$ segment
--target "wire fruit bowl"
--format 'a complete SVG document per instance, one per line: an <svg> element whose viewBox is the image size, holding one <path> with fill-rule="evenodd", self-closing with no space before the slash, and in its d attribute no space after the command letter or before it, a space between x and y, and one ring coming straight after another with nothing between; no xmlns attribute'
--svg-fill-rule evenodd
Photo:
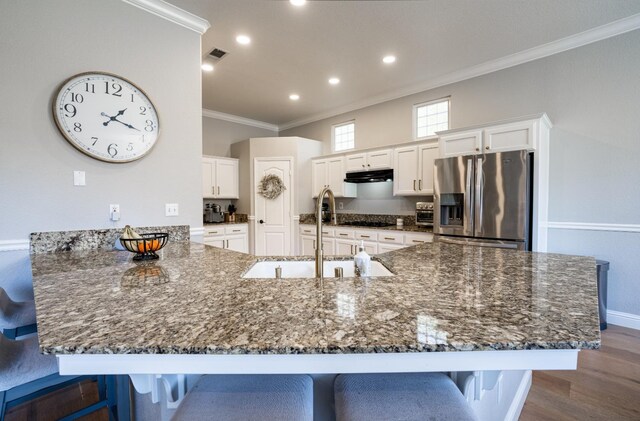
<svg viewBox="0 0 640 421"><path fill-rule="evenodd" d="M124 248L131 252L137 254L132 258L136 261L152 260L159 259L159 256L155 252L161 249L167 244L169 235L168 233L148 233L146 234L140 234L141 238L134 238L126 239L120 238L120 242Z"/></svg>

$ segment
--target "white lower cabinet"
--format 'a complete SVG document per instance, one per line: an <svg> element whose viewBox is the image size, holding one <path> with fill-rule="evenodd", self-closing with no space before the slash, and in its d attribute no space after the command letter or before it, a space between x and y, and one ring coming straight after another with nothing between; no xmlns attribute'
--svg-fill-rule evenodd
<svg viewBox="0 0 640 421"><path fill-rule="evenodd" d="M329 228L323 226L323 243L324 255L334 255L347 256L356 254L359 245L363 244L367 253L372 255L397 250L402 248L433 241L433 233L409 232L386 230L343 228ZM315 233L315 227L308 226L300 226L301 255L310 256L315 254L316 237L310 233Z"/></svg>
<svg viewBox="0 0 640 421"><path fill-rule="evenodd" d="M205 227L205 231L203 239L203 244L230 250L244 253L248 253L248 224L234 224L232 225L222 225L214 227Z"/></svg>

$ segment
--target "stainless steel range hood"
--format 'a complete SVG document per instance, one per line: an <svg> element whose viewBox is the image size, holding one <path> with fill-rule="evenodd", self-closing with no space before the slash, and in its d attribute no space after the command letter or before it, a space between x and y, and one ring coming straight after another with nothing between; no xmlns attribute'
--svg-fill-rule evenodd
<svg viewBox="0 0 640 421"><path fill-rule="evenodd" d="M367 171L347 173L344 181L350 183L363 183L384 182L393 180L393 169L387 169L385 170L381 170Z"/></svg>

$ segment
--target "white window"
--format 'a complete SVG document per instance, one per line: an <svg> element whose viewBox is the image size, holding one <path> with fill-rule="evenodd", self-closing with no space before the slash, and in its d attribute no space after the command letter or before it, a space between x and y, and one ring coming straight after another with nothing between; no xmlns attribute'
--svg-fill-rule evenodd
<svg viewBox="0 0 640 421"><path fill-rule="evenodd" d="M335 152L347 150L354 149L355 145L355 124L354 120L349 122L343 123L336 125L332 126L333 151Z"/></svg>
<svg viewBox="0 0 640 421"><path fill-rule="evenodd" d="M435 135L435 132L449 129L449 117L450 99L446 98L414 105L414 139L417 140L426 138Z"/></svg>

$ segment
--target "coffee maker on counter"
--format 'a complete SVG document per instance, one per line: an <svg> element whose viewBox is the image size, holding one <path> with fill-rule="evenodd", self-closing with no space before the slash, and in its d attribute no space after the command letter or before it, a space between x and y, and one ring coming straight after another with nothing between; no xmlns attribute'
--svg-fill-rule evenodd
<svg viewBox="0 0 640 421"><path fill-rule="evenodd" d="M204 223L217 223L224 222L224 215L221 210L221 206L217 204L208 203L205 207L204 212Z"/></svg>

